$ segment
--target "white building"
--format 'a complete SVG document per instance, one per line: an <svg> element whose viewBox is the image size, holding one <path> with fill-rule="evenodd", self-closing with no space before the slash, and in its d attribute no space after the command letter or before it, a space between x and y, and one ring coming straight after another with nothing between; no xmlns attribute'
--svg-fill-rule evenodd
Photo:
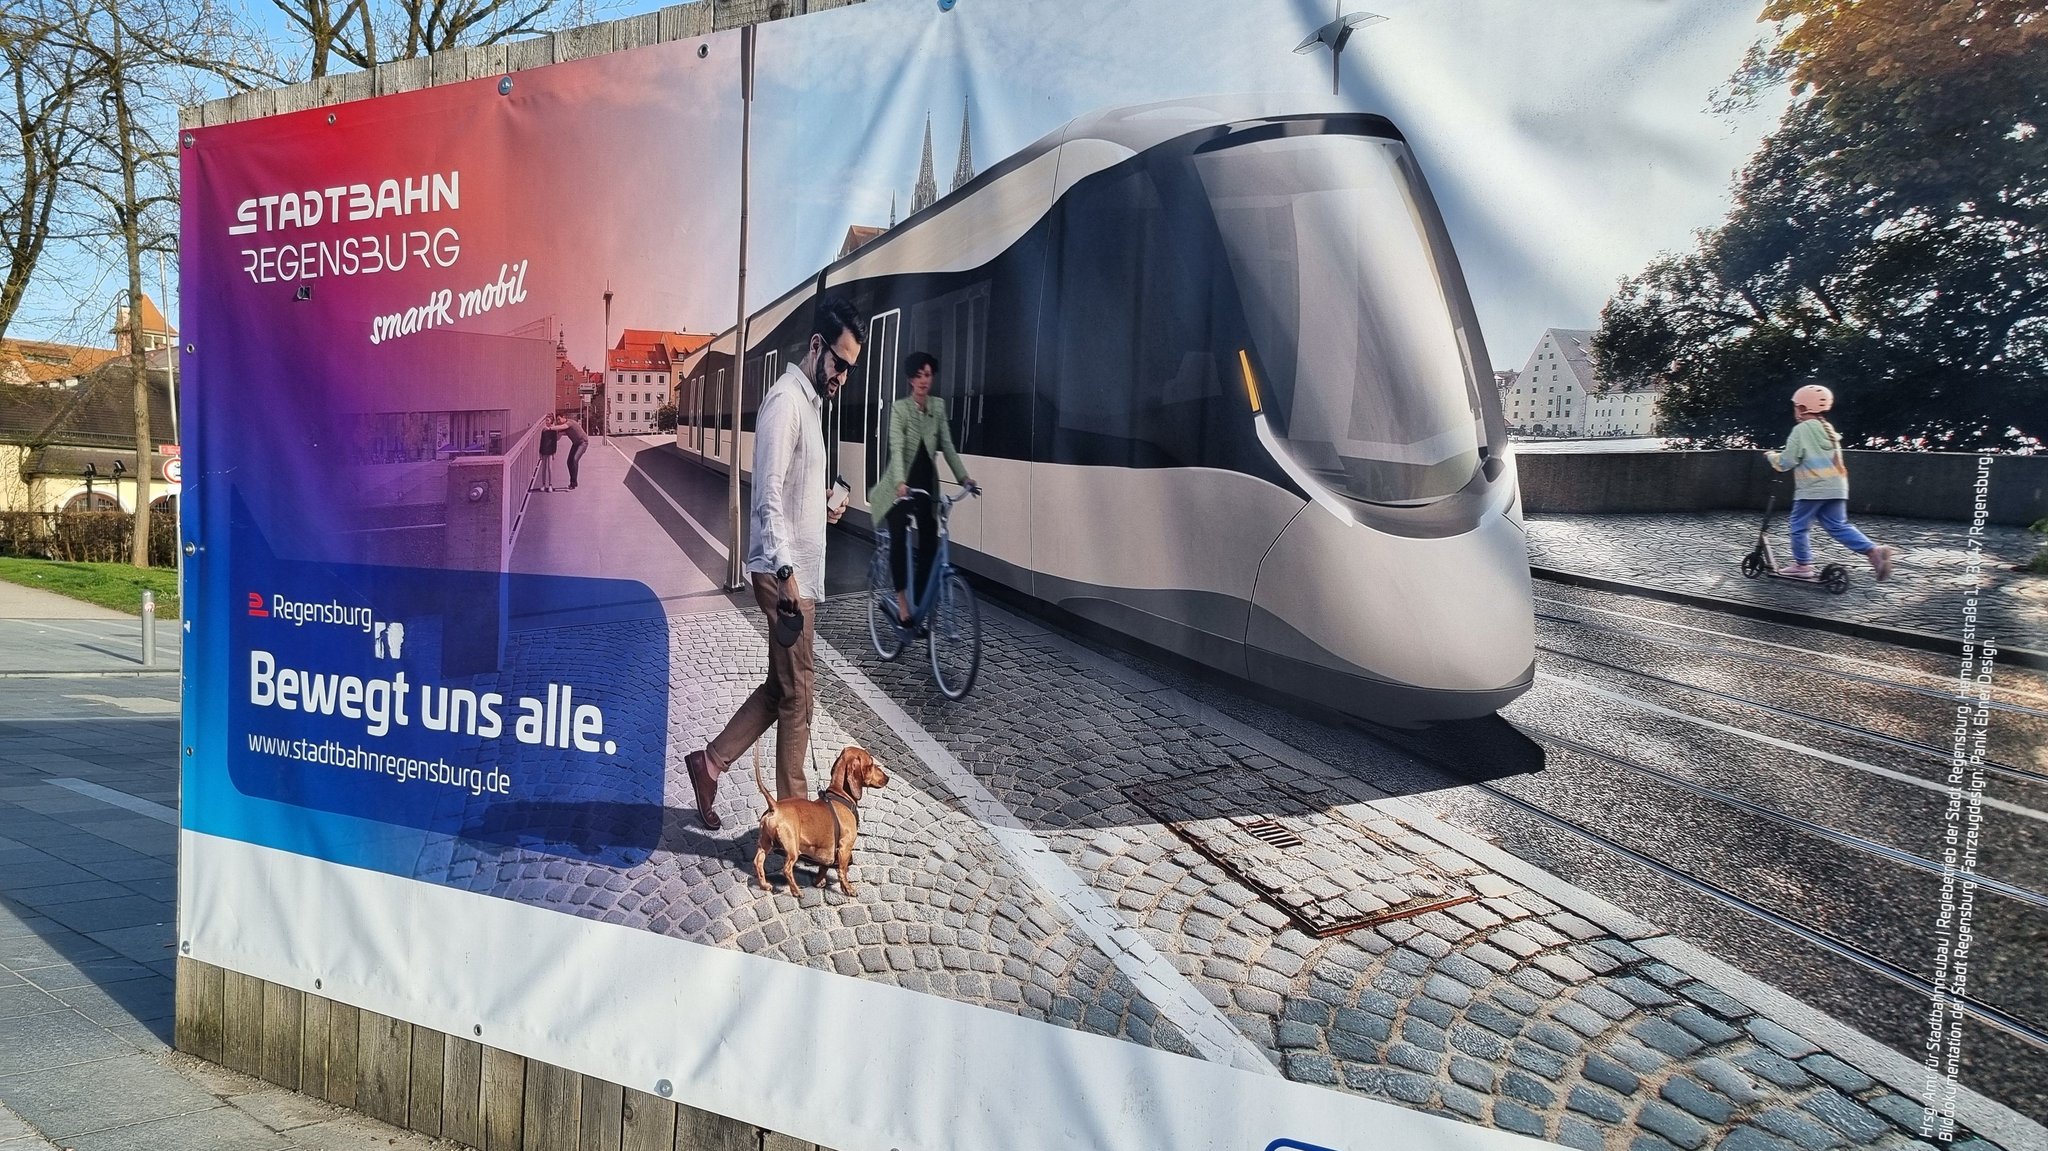
<svg viewBox="0 0 2048 1151"><path fill-rule="evenodd" d="M1658 405L1662 397L1661 390L1600 392L1591 397L1585 430L1587 435L1598 436L1645 437L1656 435L1658 430Z"/></svg>
<svg viewBox="0 0 2048 1151"><path fill-rule="evenodd" d="M1503 414L1510 431L1547 436L1625 435L1647 436L1656 434L1656 412L1660 391L1608 391L1596 375L1592 357L1593 330L1547 329L1521 370L1513 374L1502 392Z"/></svg>

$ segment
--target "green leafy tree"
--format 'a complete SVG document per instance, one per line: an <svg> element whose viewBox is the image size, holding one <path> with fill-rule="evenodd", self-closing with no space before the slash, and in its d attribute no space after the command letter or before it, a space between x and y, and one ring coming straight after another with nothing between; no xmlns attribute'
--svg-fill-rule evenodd
<svg viewBox="0 0 2048 1151"><path fill-rule="evenodd" d="M1606 307L1594 350L1605 379L1665 390L1661 415L1668 432L1710 444L1763 443L1782 433L1790 391L1814 378L1842 392L1845 433L1864 446L2036 450L2048 432L2048 115L2048 3L2035 0L1772 0L1763 13L1777 34L1735 77L1738 96L1789 83L1794 102L1737 179L1734 205L1721 225L1698 235L1693 251L1663 256L1621 285Z"/></svg>

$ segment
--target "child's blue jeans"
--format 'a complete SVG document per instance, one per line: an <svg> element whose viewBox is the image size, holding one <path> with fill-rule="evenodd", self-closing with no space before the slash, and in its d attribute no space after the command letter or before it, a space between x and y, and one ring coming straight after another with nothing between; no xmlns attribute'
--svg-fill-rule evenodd
<svg viewBox="0 0 2048 1151"><path fill-rule="evenodd" d="M1803 565L1812 562L1809 532L1816 519L1829 535L1845 547L1860 554L1869 552L1874 544L1847 520L1845 499L1811 500L1797 499L1793 501L1789 519L1790 540L1794 564Z"/></svg>

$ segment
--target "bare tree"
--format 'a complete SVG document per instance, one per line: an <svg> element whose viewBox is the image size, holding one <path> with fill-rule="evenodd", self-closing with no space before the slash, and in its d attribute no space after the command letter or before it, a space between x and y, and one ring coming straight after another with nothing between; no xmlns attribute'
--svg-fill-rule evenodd
<svg viewBox="0 0 2048 1151"><path fill-rule="evenodd" d="M89 60L53 32L48 6L40 0L25 0L0 10L0 61L5 70L7 126L0 138L0 251L4 251L4 275L0 275L0 336L4 336L52 239L63 240L64 206L73 190L72 178L83 162L90 139L75 114L78 95L88 81Z"/></svg>
<svg viewBox="0 0 2048 1151"><path fill-rule="evenodd" d="M207 0L63 0L70 6L66 18L53 24L51 35L89 62L76 113L88 133L90 177L81 186L95 203L100 238L112 241L125 272L128 359L134 388L137 487L132 563L148 566L153 443L147 384L147 348L142 307L144 254L175 251L177 232L177 106L197 102L221 86L240 87L270 77L260 48L250 41L233 15Z"/></svg>
<svg viewBox="0 0 2048 1151"><path fill-rule="evenodd" d="M270 0L299 35L304 55L306 79L328 75L337 60L363 69L459 47L496 43L595 21L616 4L616 0Z"/></svg>

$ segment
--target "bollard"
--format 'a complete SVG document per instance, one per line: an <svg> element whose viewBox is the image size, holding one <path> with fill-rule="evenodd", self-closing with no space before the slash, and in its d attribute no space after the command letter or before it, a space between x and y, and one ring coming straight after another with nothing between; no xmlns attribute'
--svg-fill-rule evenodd
<svg viewBox="0 0 2048 1151"><path fill-rule="evenodd" d="M142 634L142 662L145 667L156 667L156 605L153 591L144 590L142 594L141 620Z"/></svg>

